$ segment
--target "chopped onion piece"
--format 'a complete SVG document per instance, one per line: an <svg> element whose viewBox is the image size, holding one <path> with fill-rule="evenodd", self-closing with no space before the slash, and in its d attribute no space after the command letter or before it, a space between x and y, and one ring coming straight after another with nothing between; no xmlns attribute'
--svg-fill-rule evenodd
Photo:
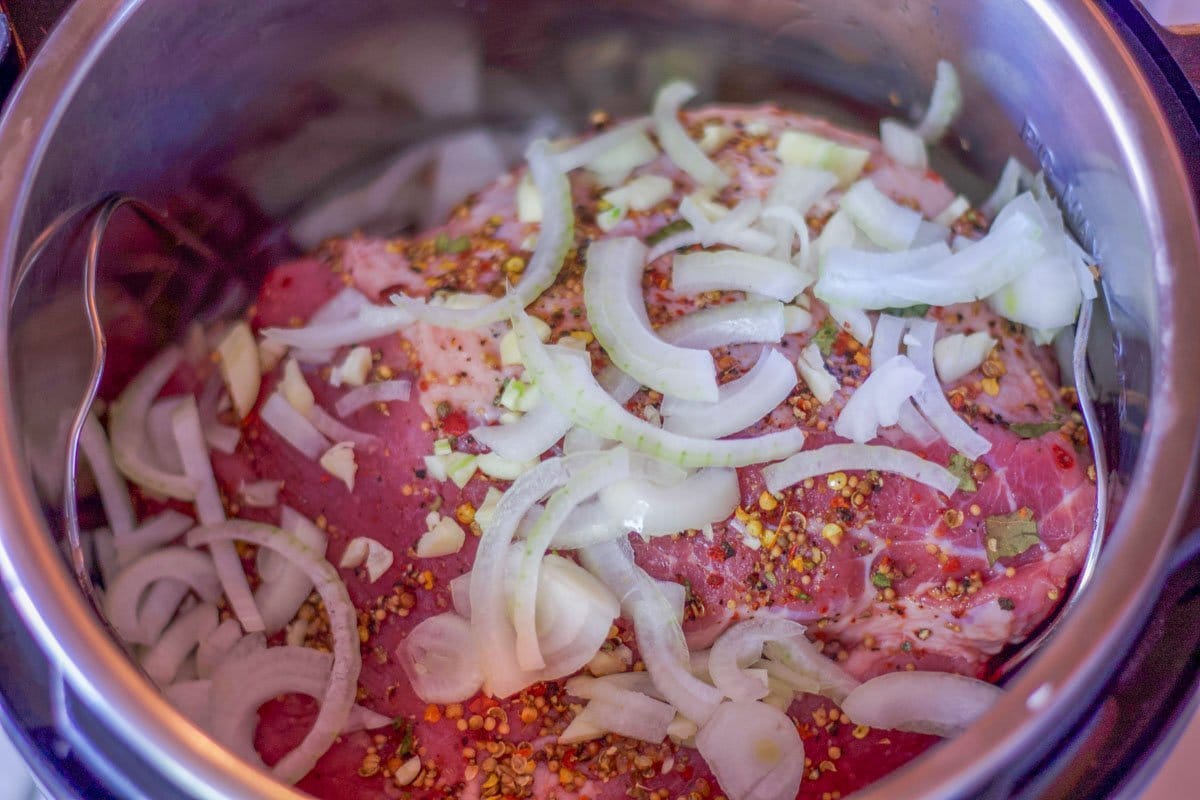
<svg viewBox="0 0 1200 800"><path fill-rule="evenodd" d="M647 118L639 118L622 124L600 134L593 136L566 150L551 154L550 157L556 169L564 174L585 166L595 171L608 173L613 171L615 164L605 160L615 155L614 151L620 150L641 139L645 139L645 133L651 126L651 120ZM640 166L653 158L653 148L650 158L627 167L629 169ZM594 166L598 161L599 167ZM641 150L640 144L636 147Z"/></svg>
<svg viewBox="0 0 1200 800"><path fill-rule="evenodd" d="M400 402L408 401L411 395L411 382L407 380L389 380L370 384L351 390L336 401L334 409L338 416L345 418L365 407L379 403Z"/></svg>
<svg viewBox="0 0 1200 800"><path fill-rule="evenodd" d="M147 553L169 544L195 525L195 521L190 517L170 509L167 509L145 520L138 527L120 534L113 533L113 539L119 566L125 566Z"/></svg>
<svg viewBox="0 0 1200 800"><path fill-rule="evenodd" d="M249 483L242 482L239 486L239 492L243 505L256 508L269 508L278 505L278 496L284 482L280 480L260 480Z"/></svg>
<svg viewBox="0 0 1200 800"><path fill-rule="evenodd" d="M840 412L833 429L838 435L859 443L864 443L876 437L879 427L889 427L898 424L901 406L924 384L924 376L906 356L896 355L877 365L872 364L872 370L867 379L856 389Z"/></svg>
<svg viewBox="0 0 1200 800"><path fill-rule="evenodd" d="M307 417L315 404L314 395L304 376L296 359L290 358L285 363L282 378L278 384L277 389L294 409Z"/></svg>
<svg viewBox="0 0 1200 800"><path fill-rule="evenodd" d="M262 581L255 593L255 601L263 617L265 634L271 635L283 629L295 616L312 591L313 585L306 572L271 550L265 549L259 551L259 571ZM319 528L295 509L285 506L281 510L281 528L295 536L296 540L320 556L324 557L327 546L327 535Z"/></svg>
<svg viewBox="0 0 1200 800"><path fill-rule="evenodd" d="M350 428L331 415L319 406L314 405L307 414L308 418L313 425L322 435L335 442L347 442L360 447L369 448L377 445L381 442L378 437Z"/></svg>
<svg viewBox="0 0 1200 800"><path fill-rule="evenodd" d="M698 294L711 291L743 291L774 298L786 302L793 299L812 283L812 277L789 262L735 250L724 250L677 255L673 258L672 287L682 294Z"/></svg>
<svg viewBox="0 0 1200 800"><path fill-rule="evenodd" d="M562 358L555 360L540 342L528 316L521 312L513 320L530 375L545 397L576 424L607 438L621 441L632 449L682 467L739 466L776 460L796 451L803 443L804 434L799 429L789 429L751 439L711 441L682 436L664 431L629 413L597 383L587 363L575 358Z"/></svg>
<svg viewBox="0 0 1200 800"><path fill-rule="evenodd" d="M546 141L538 140L531 144L526 153L532 175L543 205L543 218L536 248L517 286L505 297L478 309L454 309L429 305L419 300L396 294L391 296L392 303L416 317L436 326L463 329L478 328L503 319L528 305L555 281L574 238L574 219L569 180L556 166Z"/></svg>
<svg viewBox="0 0 1200 800"><path fill-rule="evenodd" d="M196 652L196 669L197 677L203 679L209 678L217 667L226 657L243 636L242 628L236 619L229 618L222 622L199 642Z"/></svg>
<svg viewBox="0 0 1200 800"><path fill-rule="evenodd" d="M320 433L306 417L295 410L282 395L277 392L272 394L263 405L260 414L263 423L309 459L315 461L330 447L331 443L324 435Z"/></svg>
<svg viewBox="0 0 1200 800"><path fill-rule="evenodd" d="M572 422L551 403L543 400L516 422L506 425L481 426L470 430L471 435L479 442L504 459L521 463L532 461L552 447L571 429Z"/></svg>
<svg viewBox="0 0 1200 800"><path fill-rule="evenodd" d="M798 648L808 648L816 652L805 636L805 628L798 623L780 618L760 617L740 622L727 629L715 642L710 650L707 669L716 687L732 700L760 700L769 693L768 686L749 667L760 660L764 646L771 642L784 642L789 651ZM831 660L828 666L835 667Z"/></svg>
<svg viewBox="0 0 1200 800"><path fill-rule="evenodd" d="M948 737L956 736L967 728L996 702L1004 692L1000 688L980 680L950 673L919 671L886 673L867 681L847 695L841 704L844 713L856 723L868 725L873 728L902 730Z"/></svg>
<svg viewBox="0 0 1200 800"><path fill-rule="evenodd" d="M846 212L859 229L863 231L875 244L892 251L907 250L912 244L923 219L919 212L895 202L878 189L869 178L858 181L841 197L840 208Z"/></svg>
<svg viewBox="0 0 1200 800"><path fill-rule="evenodd" d="M770 255L776 258L783 259L792 259L791 242L794 236L800 237L800 249L793 262L798 267L806 272L811 272L811 242L807 222L801 214L793 209L785 206L770 206L763 211L763 217L768 223L774 221L783 223L779 228L778 250Z"/></svg>
<svg viewBox="0 0 1200 800"><path fill-rule="evenodd" d="M845 470L876 470L894 473L925 484L949 496L958 488L959 479L943 467L919 457L912 453L891 447L856 444L833 444L797 454L781 462L764 467L763 476L769 491L777 492L808 478Z"/></svg>
<svg viewBox="0 0 1200 800"><path fill-rule="evenodd" d="M911 168L923 171L928 168L928 155L926 142L919 134L906 124L896 119L883 119L880 124L880 138L884 153L898 163Z"/></svg>
<svg viewBox="0 0 1200 800"><path fill-rule="evenodd" d="M306 775L333 743L345 725L354 702L361 663L356 611L344 585L333 566L292 534L272 526L240 520L231 520L218 525L194 529L188 536L188 545L198 547L221 541L240 540L276 551L293 565L305 571L323 601L329 619L333 650L333 661L317 718L299 746L280 759L272 769L280 780L293 783Z"/></svg>
<svg viewBox="0 0 1200 800"><path fill-rule="evenodd" d="M218 625L218 616L216 607L208 603L201 603L179 616L166 630L158 641L141 657L140 662L147 675L159 686L164 686L172 682L186 658L201 640L206 638Z"/></svg>
<svg viewBox="0 0 1200 800"><path fill-rule="evenodd" d="M257 401L261 380L257 345L248 323L244 321L238 321L229 328L217 348L219 369L233 403L234 408L239 418L244 419L250 412Z"/></svg>
<svg viewBox="0 0 1200 800"><path fill-rule="evenodd" d="M411 312L403 308L368 305L351 318L297 328L267 328L261 332L267 340L307 350L327 350L368 341L392 334L412 323L415 318Z"/></svg>
<svg viewBox="0 0 1200 800"><path fill-rule="evenodd" d="M762 702L727 701L722 703L696 733L696 744L700 754L713 772L722 790L732 800L795 800L805 769L804 748L795 724L785 713Z"/></svg>
<svg viewBox="0 0 1200 800"><path fill-rule="evenodd" d="M789 224L801 239L801 257L798 264L806 269L809 261L805 255L809 234L805 216L816 202L838 185L838 177L831 172L788 163L776 175L766 200L767 209L763 214L765 227L776 240L776 247L768 254L777 258L790 259L792 235L787 231ZM782 209L791 212L785 219L777 217Z"/></svg>
<svg viewBox="0 0 1200 800"><path fill-rule="evenodd" d="M994 190L980 207L980 212L989 217L993 217L1004 207L1014 200L1019 193L1022 180L1027 178L1029 173L1018 160L1010 156L1006 162Z"/></svg>
<svg viewBox="0 0 1200 800"><path fill-rule="evenodd" d="M913 342L909 342L907 352L914 365L924 374L925 380L914 396L917 405L933 427L954 448L973 461L991 449L991 442L972 429L951 407L936 377L933 360L933 348L937 325L933 320L910 320L909 328Z"/></svg>
<svg viewBox="0 0 1200 800"><path fill-rule="evenodd" d="M946 207L933 218L933 222L940 225L951 226L967 212L971 207L970 201L964 195L957 195Z"/></svg>
<svg viewBox="0 0 1200 800"><path fill-rule="evenodd" d="M815 343L811 343L802 350L797 361L798 371L815 398L822 404L829 402L840 387L836 378L828 371L819 348Z"/></svg>
<svg viewBox="0 0 1200 800"><path fill-rule="evenodd" d="M727 468L701 469L674 486L663 486L648 480L642 475L615 483L600 492L600 502L615 527L622 532L635 531L647 538L673 534L721 521L729 517L738 504L739 492L736 470Z"/></svg>
<svg viewBox="0 0 1200 800"><path fill-rule="evenodd" d="M787 357L773 348L767 346L762 352L756 363L745 375L720 386L716 402L698 402L671 395L664 398L660 410L664 420L664 428L669 431L699 438L718 438L741 431L758 422L788 398L797 383L797 372Z"/></svg>
<svg viewBox="0 0 1200 800"><path fill-rule="evenodd" d="M483 673L471 623L454 613L444 613L426 619L415 627L397 648L397 654L417 696L427 703L454 703L468 700L483 685Z"/></svg>
<svg viewBox="0 0 1200 800"><path fill-rule="evenodd" d="M700 148L690 137L678 118L681 107L698 93L696 87L686 81L673 81L660 89L655 100L652 115L656 134L664 151L675 165L695 180L698 185L720 189L727 185L730 179Z"/></svg>
<svg viewBox="0 0 1200 800"><path fill-rule="evenodd" d="M668 727L675 717L675 710L668 704L638 692L620 688L602 681L593 681L587 688L589 702L586 721L605 732L610 732L631 738L657 744L666 739ZM565 730L563 735L569 740L574 738Z"/></svg>
<svg viewBox="0 0 1200 800"><path fill-rule="evenodd" d="M898 354L901 339L907 327L907 320L886 314L881 314L876 325L871 350L871 364L882 364ZM898 415L898 426L923 446L931 444L939 438L938 434L920 414L910 398L900 404Z"/></svg>
<svg viewBox="0 0 1200 800"><path fill-rule="evenodd" d="M168 473L153 465L145 456L147 433L146 422L151 404L180 362L182 352L176 347L168 347L158 354L128 385L122 393L111 405L109 411L109 428L113 459L118 469L132 482L150 491L184 501L195 499L196 485L188 476Z"/></svg>
<svg viewBox="0 0 1200 800"><path fill-rule="evenodd" d="M605 231L611 231L627 214L629 210L646 211L668 199L673 194L673 184L669 178L657 175L642 175L617 189L605 193L601 198L610 206L605 210L597 213L597 224Z"/></svg>
<svg viewBox="0 0 1200 800"><path fill-rule="evenodd" d="M629 236L594 242L587 250L587 266L583 280L584 298L592 331L614 364L641 383L665 394L692 399L713 401L719 397L712 355L705 351L674 346L659 338L651 328L641 287L647 248L638 240Z"/></svg>
<svg viewBox="0 0 1200 800"><path fill-rule="evenodd" d="M961 88L957 72L950 62L943 60L938 61L935 82L929 106L915 131L926 141L931 142L941 139L961 110L963 101Z"/></svg>
<svg viewBox="0 0 1200 800"><path fill-rule="evenodd" d="M558 550L577 549L601 542L610 541L624 536L630 531L606 509L599 499L583 503L571 513L555 535L550 548ZM623 481L619 486L627 484Z"/></svg>
<svg viewBox="0 0 1200 800"><path fill-rule="evenodd" d="M865 312L857 308L847 307L836 304L830 304L828 308L829 314L842 329L848 331L856 340L865 345L870 345L873 335L872 326L869 318Z"/></svg>
<svg viewBox="0 0 1200 800"><path fill-rule="evenodd" d="M820 168L836 175L841 186L848 186L858 178L870 157L870 152L864 149L843 145L807 132L787 130L780 135L776 150L777 155L785 165L791 165Z"/></svg>
<svg viewBox="0 0 1200 800"><path fill-rule="evenodd" d="M168 547L143 556L122 570L107 589L104 599L105 615L112 626L125 641L137 644L152 644L158 635L157 631L145 631L140 615L148 608L150 597L144 605L141 600L149 587L168 580L184 587L175 600L176 606L190 587L205 602L215 602L221 593L221 585L210 555L183 547ZM175 611L173 606L167 618Z"/></svg>
<svg viewBox="0 0 1200 800"><path fill-rule="evenodd" d="M664 340L680 347L708 349L746 343L775 343L780 341L786 332L784 306L775 300L742 300L722 305L706 307L678 318L658 329L656 334Z"/></svg>
<svg viewBox="0 0 1200 800"><path fill-rule="evenodd" d="M455 554L460 552L465 542L465 533L461 526L451 517L442 517L438 522L419 538L415 549L417 557L424 558L432 558Z"/></svg>
<svg viewBox="0 0 1200 800"><path fill-rule="evenodd" d="M372 354L370 348L361 345L353 348L346 356L341 364L331 369L329 378L331 385L338 387L345 385L359 387L363 386L372 366Z"/></svg>
<svg viewBox="0 0 1200 800"><path fill-rule="evenodd" d="M933 356L938 377L942 382L952 382L977 369L987 359L997 342L985 330L968 335L958 333L943 337L934 344Z"/></svg>
<svg viewBox="0 0 1200 800"><path fill-rule="evenodd" d="M79 446L87 460L98 490L109 528L118 541L134 531L136 520L129 495L128 489L113 460L112 452L102 427L95 417L89 414L85 418L80 433Z"/></svg>
<svg viewBox="0 0 1200 800"><path fill-rule="evenodd" d="M779 637L766 640L763 647L768 673L787 677L788 681L802 691L809 691L802 686L810 682L816 684L816 691L840 703L847 694L861 683L830 658L818 651L815 645L804 636Z"/></svg>

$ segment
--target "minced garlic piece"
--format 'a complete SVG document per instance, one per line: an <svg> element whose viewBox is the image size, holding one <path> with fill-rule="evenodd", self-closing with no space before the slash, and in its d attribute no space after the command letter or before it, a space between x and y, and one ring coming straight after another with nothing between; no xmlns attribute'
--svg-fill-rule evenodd
<svg viewBox="0 0 1200 800"><path fill-rule="evenodd" d="M357 468L352 442L337 442L319 458L319 463L327 472L342 481L350 492L353 492Z"/></svg>

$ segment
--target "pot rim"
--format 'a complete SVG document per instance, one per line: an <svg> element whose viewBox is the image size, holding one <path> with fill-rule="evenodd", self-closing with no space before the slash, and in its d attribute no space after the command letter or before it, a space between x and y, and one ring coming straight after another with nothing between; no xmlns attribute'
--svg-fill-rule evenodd
<svg viewBox="0 0 1200 800"><path fill-rule="evenodd" d="M1111 669L1111 653L1123 651L1133 630L1149 609L1192 485L1200 427L1200 375L1200 315L1188 314L1181 299L1200 297L1200 271L1175 270L1170 265L1200 263L1200 218L1181 151L1152 90L1102 10L1090 4L1056 4L1050 0L1029 0L1030 6L1083 68L1090 89L1107 110L1139 203L1149 211L1149 233L1156 247L1153 273L1159 287L1162 325L1153 371L1159 378L1133 480L1102 557L1101 568L1118 565L1126 581L1096 581L1082 594L1067 624L1046 644L980 724L858 795L865 800L887 797L946 796L973 791L1046 738L1053 726L1072 713ZM73 690L112 727L112 732L144 756L169 779L204 798L243 797L299 798L303 795L229 753L169 705L98 622L55 548L21 457L8 374L8 305L1 305L0 318L0 577L31 631ZM143 0L94 0L72 7L34 59L0 122L0 297L10 295L22 219L47 142L92 66Z"/></svg>

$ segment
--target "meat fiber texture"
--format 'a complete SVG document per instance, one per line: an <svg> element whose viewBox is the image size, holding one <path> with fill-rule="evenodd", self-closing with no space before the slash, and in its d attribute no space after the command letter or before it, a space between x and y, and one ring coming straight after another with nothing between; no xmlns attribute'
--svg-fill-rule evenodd
<svg viewBox="0 0 1200 800"><path fill-rule="evenodd" d="M862 680L891 670L916 668L984 675L990 658L1028 634L1051 613L1086 554L1096 498L1086 443L1069 418L1070 392L1059 389L1053 358L1021 330L979 304L930 309L940 334L986 330L999 341L987 378L978 370L944 387L955 409L994 446L974 467L975 491L958 491L948 501L926 486L893 475L820 478L787 489L780 500L763 504L760 468L739 469L743 497L741 514L704 532L634 542L637 561L654 577L685 583L689 590L685 629L694 648L705 647L732 621L753 611L802 621L825 652ZM374 583L359 569L340 570L358 610L363 643L359 703L395 719L392 728L344 736L299 786L323 798L716 796L720 791L697 751L667 742L655 746L614 737L563 748L553 740L579 708L556 683L536 685L509 699L474 698L458 707L428 707L413 694L394 653L415 624L450 607L449 582L471 568L478 531L456 555L421 560L413 549L431 511L453 516L462 503L477 507L491 485L508 486L478 474L462 489L427 476L422 460L438 437L452 438L457 450L481 452L466 429L496 416L493 400L510 370L499 367L498 340L506 325L480 332L443 330L420 323L372 342L375 377L409 377L415 385L412 401L359 410L344 422L380 438L379 447L357 448L358 475L353 492L286 444L252 412L234 455L212 454L232 514L277 522L277 509L236 508L239 485L264 478L284 482L279 499L314 520L329 533L328 558L335 564L355 536L372 536L396 553L394 565ZM276 267L265 282L250 317L255 328L302 325L320 305L348 284L383 303L391 290L425 298L440 290L503 294L506 279L517 280L539 225L518 221L514 207L520 169L469 199L442 226L409 238L386 240L356 236L328 242L314 256ZM697 138L706 122L729 123L737 134L712 157L735 178L715 199L730 206L747 197L764 197L779 166L773 149L783 129L801 129L871 150L867 173L885 193L933 217L954 197L937 175L896 165L880 152L878 141L768 106L701 110L683 117ZM895 769L937 740L933 737L858 727L827 700L803 695L790 710L805 742L807 767L801 798L843 796ZM574 332L588 340L580 279L588 242L606 235L593 224L602 188L583 170L571 174L577 224L575 244L555 285L529 308L559 335ZM809 434L806 450L837 440L831 424L853 389L869 375L869 349L841 331L826 361L843 388L823 406L800 383L792 397L748 434L798 424ZM269 764L299 742L317 707L310 699L286 696L263 707L255 745ZM677 203L696 187L663 156L634 172L672 177L676 194L653 210L632 213L608 235L649 237L676 218ZM1024 509L1038 522L1039 545L990 566L984 546L986 519ZM647 268L645 283L650 318L657 326L703 306L735 299L737 295L689 297L670 290L670 256ZM744 345L714 352L722 382L734 379L752 364L761 347ZM946 465L952 453L944 441L922 447L889 428L880 440ZM330 386L327 366L304 367L318 404L329 409L345 390ZM818 330L826 313L814 301L811 330L785 337L779 348L793 360ZM750 519L787 532L772 546L756 545L742 532ZM417 782L401 787L391 776L414 754L424 765ZM1063 420L1062 428L1024 439L1012 424ZM834 209L827 200L809 214L814 236ZM956 222L956 232L975 237L984 230L977 217ZM619 620L615 640L636 650L629 624ZM628 404L635 413L659 399L643 391ZM265 377L260 404L279 378L279 368ZM323 643L320 624L310 627L309 644ZM594 341L590 346L597 369L606 362ZM469 238L459 253L444 244Z"/></svg>

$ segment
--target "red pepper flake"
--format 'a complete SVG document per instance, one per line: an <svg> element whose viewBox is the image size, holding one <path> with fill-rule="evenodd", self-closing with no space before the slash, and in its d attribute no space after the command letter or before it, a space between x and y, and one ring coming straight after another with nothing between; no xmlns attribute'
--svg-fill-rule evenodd
<svg viewBox="0 0 1200 800"><path fill-rule="evenodd" d="M721 575L714 573L710 573L706 579L706 583L713 588L717 588L723 585L724 579Z"/></svg>
<svg viewBox="0 0 1200 800"><path fill-rule="evenodd" d="M962 566L961 560L957 557L953 556L948 558L943 567L943 571L950 572L957 572L961 570Z"/></svg>
<svg viewBox="0 0 1200 800"><path fill-rule="evenodd" d="M447 415L442 422L442 428L443 432L450 436L460 436L466 433L469 427L467 418L465 413L461 411L456 411Z"/></svg>
<svg viewBox="0 0 1200 800"><path fill-rule="evenodd" d="M686 781L690 781L694 777L695 773L695 768L689 764L682 769L680 773L681 777Z"/></svg>
<svg viewBox="0 0 1200 800"><path fill-rule="evenodd" d="M1074 457L1058 444L1054 444L1051 449L1058 467L1065 470L1071 468L1075 465L1075 461Z"/></svg>
<svg viewBox="0 0 1200 800"><path fill-rule="evenodd" d="M546 693L546 687L545 683L538 683L533 685L527 690L530 695L534 697L543 697Z"/></svg>
<svg viewBox="0 0 1200 800"><path fill-rule="evenodd" d="M725 561L725 554L723 549L720 546L714 545L708 548L708 557L714 561Z"/></svg>

